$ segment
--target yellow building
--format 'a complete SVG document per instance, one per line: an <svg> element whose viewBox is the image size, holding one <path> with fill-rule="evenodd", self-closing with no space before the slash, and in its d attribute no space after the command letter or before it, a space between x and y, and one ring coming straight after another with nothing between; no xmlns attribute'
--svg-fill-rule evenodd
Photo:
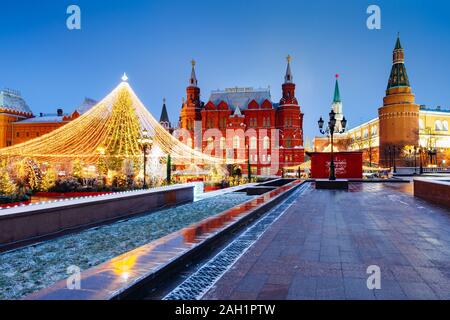
<svg viewBox="0 0 450 320"><path fill-rule="evenodd" d="M398 37L393 54L393 64L383 104L378 110L378 117L348 130L342 135L336 136L336 150L363 150L365 163L378 164L385 166L392 166L392 159L395 155L396 164L400 166L412 166L419 161L417 157L421 157L425 165L448 167L450 160L450 133L449 129L450 117L450 110L445 110L438 107L433 109L423 105L417 105L409 81L404 62L404 51ZM318 136L315 140L315 151L323 151L329 147L328 139Z"/></svg>

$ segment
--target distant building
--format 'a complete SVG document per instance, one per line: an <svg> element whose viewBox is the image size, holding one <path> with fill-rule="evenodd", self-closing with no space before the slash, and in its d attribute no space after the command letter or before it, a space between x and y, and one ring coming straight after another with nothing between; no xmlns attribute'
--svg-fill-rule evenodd
<svg viewBox="0 0 450 320"><path fill-rule="evenodd" d="M237 159L237 154L243 154L246 160L250 157L252 174L267 175L281 174L282 168L296 166L304 162L303 131L303 115L295 95L295 87L291 70L291 58L288 57L287 69L282 87L282 97L278 104L272 101L269 88L258 89L248 88L230 88L212 92L206 104L200 101L200 91L195 72L195 62L192 63L192 70L189 85L186 90L187 98L183 104L180 116L180 127L188 131L191 138L184 142L191 147L212 150L212 154L220 157ZM194 145L195 122L201 123L200 130L202 134L201 145ZM222 138L212 137L204 138L204 133L211 129L220 131ZM256 132L253 136L238 134L239 131L250 132ZM243 173L247 173L247 165L239 165ZM233 129L235 133L231 138L226 134ZM271 168L272 163L277 163L273 168L278 168L275 173ZM271 154L275 147L278 154ZM215 154L218 149L220 154ZM278 135L274 132L278 129Z"/></svg>
<svg viewBox="0 0 450 320"><path fill-rule="evenodd" d="M423 159L424 163L442 166L448 166L450 150L450 133L449 129L450 115L450 110L444 110L440 108L430 108L416 104L415 99L406 70L404 50L398 36L393 53L393 63L383 104L378 110L378 117L356 127L350 129L344 134L337 138L337 148L351 150L364 150L364 159L385 166L390 166L390 157L394 155L392 150L396 148L396 163L400 166L413 166L414 160L413 147L426 149L426 153ZM323 137L315 137L315 151L322 151L328 147L328 139ZM412 153L408 154L408 148Z"/></svg>
<svg viewBox="0 0 450 320"><path fill-rule="evenodd" d="M41 113L37 116L33 115L32 111L21 95L20 92L8 89L0 90L0 148L6 147L25 142L34 138L39 137L60 127L83 114L97 103L93 99L86 98L81 105L70 114L64 114L62 109L58 109L55 114L45 114Z"/></svg>

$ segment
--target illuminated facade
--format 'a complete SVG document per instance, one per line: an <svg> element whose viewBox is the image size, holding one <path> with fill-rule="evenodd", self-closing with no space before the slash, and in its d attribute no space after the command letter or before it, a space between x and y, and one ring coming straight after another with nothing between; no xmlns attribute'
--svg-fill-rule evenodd
<svg viewBox="0 0 450 320"><path fill-rule="evenodd" d="M449 129L450 117L450 110L444 110L439 107L433 109L425 106L416 104L407 73L404 58L404 50L398 37L393 53L393 64L383 104L378 111L378 117L349 130L344 134L337 138L338 149L345 150L363 150L365 162L369 162L383 166L389 166L393 148L397 150L396 159L398 166L412 166L414 162L414 153L408 151L420 147L424 152L423 161L427 164L432 164L438 166L448 166L450 159L450 133ZM315 138L315 151L322 151L329 146L326 138Z"/></svg>
<svg viewBox="0 0 450 320"><path fill-rule="evenodd" d="M230 88L212 92L207 103L200 102L200 91L195 72L195 63L192 64L192 70L187 93L187 98L183 104L180 116L180 128L190 133L183 142L206 153L223 158L232 159L250 159L250 167L253 174L262 175L268 175L281 174L282 168L295 166L304 162L303 134L303 115L295 95L295 88L291 68L291 60L290 55L287 59L287 68L284 82L282 86L282 97L278 104L271 100L270 88L255 89L251 88ZM239 165L242 172L247 172L247 165Z"/></svg>

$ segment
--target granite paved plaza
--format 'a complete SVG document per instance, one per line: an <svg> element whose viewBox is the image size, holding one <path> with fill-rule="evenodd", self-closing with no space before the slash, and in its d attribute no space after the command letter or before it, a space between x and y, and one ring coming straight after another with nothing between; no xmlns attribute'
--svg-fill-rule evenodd
<svg viewBox="0 0 450 320"><path fill-rule="evenodd" d="M349 192L341 191L316 190L311 186L298 199L266 232L213 287L203 298L208 299L450 299L450 211L414 198L411 194L411 184L367 184L352 184ZM369 265L378 265L381 269L381 290L368 290L366 283L369 276L366 271Z"/></svg>

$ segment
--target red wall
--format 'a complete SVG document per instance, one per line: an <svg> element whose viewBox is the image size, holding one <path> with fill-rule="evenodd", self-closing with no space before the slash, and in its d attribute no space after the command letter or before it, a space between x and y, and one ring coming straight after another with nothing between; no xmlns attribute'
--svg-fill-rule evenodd
<svg viewBox="0 0 450 320"><path fill-rule="evenodd" d="M418 180L414 179L414 196L418 197L423 199L434 203L440 205L450 208L450 184L443 181L428 181Z"/></svg>
<svg viewBox="0 0 450 320"><path fill-rule="evenodd" d="M335 173L337 178L348 179L362 179L363 175L362 162L362 152L340 152L338 153L334 153ZM324 179L329 178L329 168L331 157L331 153L320 153L314 152L312 153L307 153L311 158L311 177L314 179Z"/></svg>

